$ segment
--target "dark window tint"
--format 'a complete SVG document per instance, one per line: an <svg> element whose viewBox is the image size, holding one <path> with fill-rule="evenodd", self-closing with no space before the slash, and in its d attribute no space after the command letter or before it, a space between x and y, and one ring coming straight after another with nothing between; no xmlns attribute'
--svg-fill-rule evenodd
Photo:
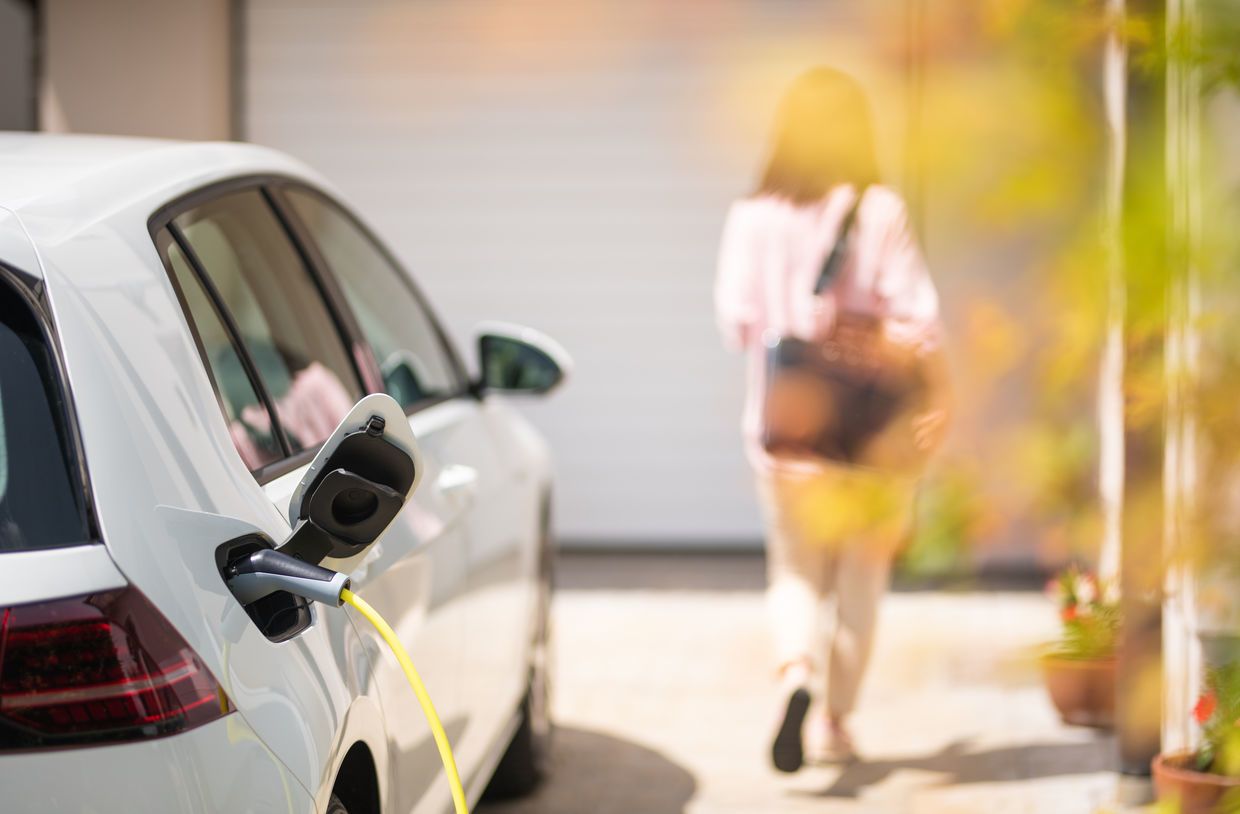
<svg viewBox="0 0 1240 814"><path fill-rule="evenodd" d="M263 195L254 189L218 198L177 217L173 224L181 231L237 327L243 344L276 408L277 417L293 452L314 447L326 439L362 394L350 358L318 288Z"/></svg>
<svg viewBox="0 0 1240 814"><path fill-rule="evenodd" d="M289 189L287 196L298 218L302 221L338 280L381 369L386 391L407 408L423 401L454 395L463 389L456 367L436 328L435 323L399 269L392 265L378 246L337 206L308 190Z"/></svg>
<svg viewBox="0 0 1240 814"><path fill-rule="evenodd" d="M181 249L164 229L157 238L157 244L166 263L172 270L196 335L201 352L220 399L231 437L244 462L253 471L284 456L269 413L259 396L221 318Z"/></svg>
<svg viewBox="0 0 1240 814"><path fill-rule="evenodd" d="M0 552L54 547L88 542L90 535L81 488L72 461L63 395L46 340L26 302L6 285L0 283Z"/></svg>

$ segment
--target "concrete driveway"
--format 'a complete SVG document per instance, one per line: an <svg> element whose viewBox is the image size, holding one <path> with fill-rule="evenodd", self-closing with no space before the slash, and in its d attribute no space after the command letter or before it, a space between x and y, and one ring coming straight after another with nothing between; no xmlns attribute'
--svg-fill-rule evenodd
<svg viewBox="0 0 1240 814"><path fill-rule="evenodd" d="M574 555L563 557L555 613L557 645L555 710L559 726L551 778L533 799L479 806L481 814L706 814L754 814L762 812L951 812L957 814L1016 812L1089 813L1107 805L1115 794L1114 741L1106 734L1061 725L1042 690L1032 649L1055 634L1055 612L1037 591L894 592L884 605L875 661L853 725L863 759L845 768L812 768L790 777L769 770L766 750L777 707L764 624L761 558L753 556Z"/></svg>

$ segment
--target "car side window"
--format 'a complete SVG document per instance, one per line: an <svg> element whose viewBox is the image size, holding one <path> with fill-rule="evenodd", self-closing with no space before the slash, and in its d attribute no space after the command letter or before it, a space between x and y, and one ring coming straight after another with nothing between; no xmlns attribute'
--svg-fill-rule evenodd
<svg viewBox="0 0 1240 814"><path fill-rule="evenodd" d="M458 394L464 390L464 385L452 355L440 335L433 318L412 288L402 271L391 263L385 254L348 214L332 202L310 191L293 187L284 190L284 195L336 277L362 332L373 350L383 378L384 390L408 410L418 404Z"/></svg>
<svg viewBox="0 0 1240 814"><path fill-rule="evenodd" d="M165 228L156 237L157 248L173 275L199 346L200 352L219 397L233 443L248 468L254 470L279 460L284 454L269 411L257 392L225 325L179 245Z"/></svg>
<svg viewBox="0 0 1240 814"><path fill-rule="evenodd" d="M70 431L64 395L49 341L28 302L0 274L0 552L60 547L88 542L91 534L85 501L71 451Z"/></svg>
<svg viewBox="0 0 1240 814"><path fill-rule="evenodd" d="M344 342L318 287L262 192L254 188L218 197L177 216L173 221L205 274L216 297L231 320L262 385L275 408L277 420L292 453L312 448L324 441L360 397L361 387Z"/></svg>

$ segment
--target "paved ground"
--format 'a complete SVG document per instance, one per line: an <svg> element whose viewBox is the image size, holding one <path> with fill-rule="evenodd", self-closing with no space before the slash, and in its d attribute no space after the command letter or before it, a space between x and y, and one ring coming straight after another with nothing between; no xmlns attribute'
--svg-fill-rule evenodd
<svg viewBox="0 0 1240 814"><path fill-rule="evenodd" d="M875 661L853 724L864 760L845 768L814 768L789 778L767 768L766 749L775 709L761 592L761 560L755 557L579 556L564 558L554 614L557 635L555 712L559 724L551 779L532 800L480 807L480 814L629 814L813 812L1000 814L1007 812L1094 813L1114 797L1113 742L1109 736L1060 725L1042 690L1031 651L1054 633L1054 614L1038 592L894 592L884 606Z"/></svg>

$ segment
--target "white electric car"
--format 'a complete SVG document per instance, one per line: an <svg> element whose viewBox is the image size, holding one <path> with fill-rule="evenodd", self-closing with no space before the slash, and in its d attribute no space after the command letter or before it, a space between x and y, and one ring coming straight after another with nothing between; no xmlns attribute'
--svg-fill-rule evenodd
<svg viewBox="0 0 1240 814"><path fill-rule="evenodd" d="M389 490L396 517L372 545L321 545L314 560L349 575L353 590L385 616L413 656L452 743L471 802L487 788L517 794L538 780L548 733L545 674L549 593L549 457L545 444L500 394L549 392L567 373L563 350L534 331L500 324L480 328L478 373L471 377L408 274L318 175L285 155L255 146L22 134L0 134L0 809L6 812L444 812L450 793L429 728L391 652L356 613L277 592L243 607L225 585L230 566L260 549L282 546L301 525L315 523L315 476L370 466L364 449L349 466L316 455L341 443L342 421L362 399L387 404L386 421L407 421L421 453L414 494ZM366 512L370 493L344 490ZM380 409L365 431L384 432Z"/></svg>

